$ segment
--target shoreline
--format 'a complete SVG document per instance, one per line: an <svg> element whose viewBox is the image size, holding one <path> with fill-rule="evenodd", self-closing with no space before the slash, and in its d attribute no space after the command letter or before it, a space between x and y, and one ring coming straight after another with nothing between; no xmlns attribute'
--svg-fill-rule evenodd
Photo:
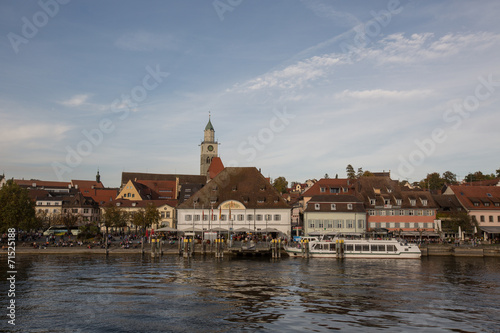
<svg viewBox="0 0 500 333"><path fill-rule="evenodd" d="M456 247L452 245L429 245L419 246L422 253L421 257L442 256L469 257L496 257L500 258L500 245L486 246L460 246ZM15 255L50 254L78 254L101 255L106 255L105 249L99 247L91 248L76 246L78 247L48 247L44 248L22 247L15 247ZM151 248L148 243L143 252L140 247L136 248L123 248L115 246L108 248L108 255L139 254L152 255ZM162 249L161 255L182 255L177 247L170 246ZM215 255L215 252L208 250L204 253L195 250L195 255ZM8 255L7 249L3 248L0 252L0 256ZM223 254L229 255L233 255L226 249ZM288 256L285 253L284 257ZM160 255L158 252L156 256Z"/></svg>

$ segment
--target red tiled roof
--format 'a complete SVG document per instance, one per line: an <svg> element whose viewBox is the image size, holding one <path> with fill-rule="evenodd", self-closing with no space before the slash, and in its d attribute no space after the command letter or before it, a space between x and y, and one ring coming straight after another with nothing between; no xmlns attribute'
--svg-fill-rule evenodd
<svg viewBox="0 0 500 333"><path fill-rule="evenodd" d="M354 181L349 179L327 178L323 178L318 181L306 191L303 193L303 197L311 197L315 195L337 195L341 194L348 195L354 195L354 184L353 186ZM340 193L332 193L330 188L340 189ZM326 191L321 192L322 187ZM347 189L347 192L344 192L344 188Z"/></svg>
<svg viewBox="0 0 500 333"><path fill-rule="evenodd" d="M473 186L453 185L449 186L453 192L462 205L468 210L500 210L500 186Z"/></svg>
<svg viewBox="0 0 500 333"><path fill-rule="evenodd" d="M100 182L85 180L71 180L71 183L73 186L78 185L78 188L93 188L91 187L98 188L104 188L103 184Z"/></svg>
<svg viewBox="0 0 500 333"><path fill-rule="evenodd" d="M224 168L224 166L220 157L215 157L213 158L208 170L209 174L209 178L212 179L216 177Z"/></svg>
<svg viewBox="0 0 500 333"><path fill-rule="evenodd" d="M44 187L63 188L68 188L71 183L69 182L51 181L31 180L18 179L14 179L15 183L20 186L31 187L34 185L37 187Z"/></svg>

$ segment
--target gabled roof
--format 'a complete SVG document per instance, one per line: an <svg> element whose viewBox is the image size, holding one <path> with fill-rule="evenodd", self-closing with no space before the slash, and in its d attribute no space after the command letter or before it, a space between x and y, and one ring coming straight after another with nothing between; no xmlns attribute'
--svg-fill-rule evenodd
<svg viewBox="0 0 500 333"><path fill-rule="evenodd" d="M38 188L42 187L47 188L68 188L72 185L71 184L70 182L52 181L43 181L34 179L30 180L18 179L14 179L14 182L18 185L22 187L34 188Z"/></svg>
<svg viewBox="0 0 500 333"><path fill-rule="evenodd" d="M223 202L230 200L239 201L248 209L281 208L290 209L290 207L277 191L255 167L227 167L206 185L178 207L180 209L193 209L195 203L197 208L208 207L218 208Z"/></svg>
<svg viewBox="0 0 500 333"><path fill-rule="evenodd" d="M317 196L313 196L308 202L306 207L305 212L326 212L337 213L341 212L364 213L366 212L364 205L359 199L352 195L319 195ZM352 205L352 209L348 209L348 204ZM335 210L332 210L332 204L336 205L335 206Z"/></svg>
<svg viewBox="0 0 500 333"><path fill-rule="evenodd" d="M215 157L213 158L208 170L209 175L209 179L212 179L216 177L224 168L224 166L220 157Z"/></svg>
<svg viewBox="0 0 500 333"><path fill-rule="evenodd" d="M119 193L119 189L117 188L99 188L91 189L85 188L83 189L79 189L82 194L90 197L100 205L102 205L115 199Z"/></svg>
<svg viewBox="0 0 500 333"><path fill-rule="evenodd" d="M139 180L145 180L168 181L174 181L178 178L180 184L189 183L206 183L206 175L193 175L171 174L162 174L140 173L126 172L122 172L122 186L126 184L130 180L134 181Z"/></svg>
<svg viewBox="0 0 500 333"><path fill-rule="evenodd" d="M82 188L104 188L103 184L100 182L85 180L71 180L71 184L75 187L76 184L80 190L81 187Z"/></svg>
<svg viewBox="0 0 500 333"><path fill-rule="evenodd" d="M500 187L496 186L473 186L455 185L451 185L449 188L455 195L460 202L463 207L468 210L500 210Z"/></svg>
<svg viewBox="0 0 500 333"><path fill-rule="evenodd" d="M303 197L311 197L315 195L337 195L341 194L348 195L354 194L354 181L349 179L327 178L323 178L318 181L302 194ZM340 189L340 193L332 193L331 191L332 187L334 189ZM325 192L321 192L321 188L325 188ZM347 189L347 192L344 192L344 189Z"/></svg>
<svg viewBox="0 0 500 333"><path fill-rule="evenodd" d="M138 183L143 185L150 189L152 194L153 199L168 199L163 197L167 196L171 199L176 199L177 193L177 185L175 180L173 181L169 180L165 181L157 180L137 180L134 184Z"/></svg>
<svg viewBox="0 0 500 333"><path fill-rule="evenodd" d="M156 207L160 207L164 205L167 205L175 208L177 204L177 200L131 200L121 199L117 199L107 203L103 207L117 206L124 208L131 208L135 207L140 208L144 208L151 204L152 204Z"/></svg>

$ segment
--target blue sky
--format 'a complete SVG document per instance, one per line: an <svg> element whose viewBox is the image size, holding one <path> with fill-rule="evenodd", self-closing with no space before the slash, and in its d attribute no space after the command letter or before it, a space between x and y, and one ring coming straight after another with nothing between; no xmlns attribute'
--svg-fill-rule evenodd
<svg viewBox="0 0 500 333"><path fill-rule="evenodd" d="M226 166L255 166L272 179L283 175L289 182L337 175L344 178L347 164L373 171L391 170L394 179L422 180L429 172L453 171L461 178L477 170L493 174L500 166L499 104L500 100L500 28L498 24L500 5L498 1L280 1L221 0L211 1L72 1L64 0L12 1L0 2L0 169L7 177L50 180L93 179L98 168L105 186L119 186L122 171L139 172L199 174L199 149L209 112L220 144L219 154Z"/></svg>

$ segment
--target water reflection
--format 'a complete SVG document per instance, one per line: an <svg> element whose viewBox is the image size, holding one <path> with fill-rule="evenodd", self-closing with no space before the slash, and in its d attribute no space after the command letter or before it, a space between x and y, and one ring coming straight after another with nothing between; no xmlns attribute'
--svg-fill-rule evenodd
<svg viewBox="0 0 500 333"><path fill-rule="evenodd" d="M500 323L497 313L500 309L500 260L493 258L469 258L435 257L418 260L374 260L284 259L277 261L259 258L231 260L207 257L187 259L175 256L166 256L159 259L137 256L40 256L19 257L18 275L19 323L17 332L34 331L66 332L77 331L121 331L125 332L146 331L152 332L175 331L215 331L222 332L272 330L278 331L291 330L323 331L329 329L340 329L352 331L380 330L389 331L415 330L464 331L494 331Z"/></svg>

